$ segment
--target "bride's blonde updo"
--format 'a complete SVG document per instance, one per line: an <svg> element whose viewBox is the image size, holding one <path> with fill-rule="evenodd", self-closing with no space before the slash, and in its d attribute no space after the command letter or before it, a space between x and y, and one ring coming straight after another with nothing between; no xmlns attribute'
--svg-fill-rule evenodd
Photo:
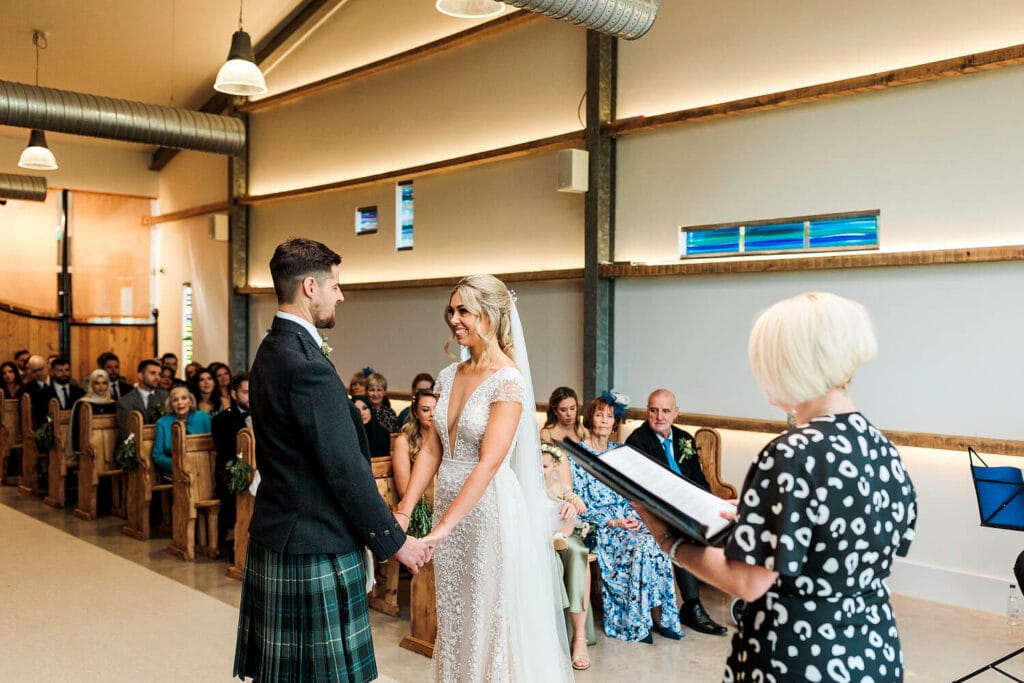
<svg viewBox="0 0 1024 683"><path fill-rule="evenodd" d="M511 319L512 297L506 285L494 276L485 274L467 276L458 282L449 295L449 302L446 306L444 316L446 325L449 320L447 310L453 295L458 293L465 307L472 313L489 321L491 327L490 334L484 334L478 327L476 333L489 345L492 340L496 340L501 351L514 360L514 349L511 330ZM445 353L454 358L455 357L449 350L450 345L456 340L452 334L444 346ZM480 361L487 363L487 350Z"/></svg>

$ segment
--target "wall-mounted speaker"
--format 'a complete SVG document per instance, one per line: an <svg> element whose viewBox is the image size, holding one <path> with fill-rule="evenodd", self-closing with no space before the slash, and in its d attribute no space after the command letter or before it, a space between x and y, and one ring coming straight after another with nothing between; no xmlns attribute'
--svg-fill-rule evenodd
<svg viewBox="0 0 1024 683"><path fill-rule="evenodd" d="M589 188L589 171L588 167L589 155L587 151L578 149L565 149L557 153L558 166L557 189L562 192L585 193Z"/></svg>
<svg viewBox="0 0 1024 683"><path fill-rule="evenodd" d="M221 241L229 241L229 223L227 214L213 214L208 216L208 235L210 240Z"/></svg>

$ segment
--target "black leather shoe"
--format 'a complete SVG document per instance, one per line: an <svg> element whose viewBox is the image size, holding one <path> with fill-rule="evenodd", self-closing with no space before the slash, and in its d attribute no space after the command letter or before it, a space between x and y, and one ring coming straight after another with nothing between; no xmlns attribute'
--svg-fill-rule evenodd
<svg viewBox="0 0 1024 683"><path fill-rule="evenodd" d="M649 633L643 638L639 641L648 644L653 644L653 636L651 632L647 632Z"/></svg>
<svg viewBox="0 0 1024 683"><path fill-rule="evenodd" d="M661 636L671 640L679 640L684 637L685 634L680 633L664 628L659 625L655 624L653 629Z"/></svg>
<svg viewBox="0 0 1024 683"><path fill-rule="evenodd" d="M688 627L698 632L711 635L725 635L728 629L712 620L703 607L698 601L691 604L684 604L680 609L680 617L683 624Z"/></svg>

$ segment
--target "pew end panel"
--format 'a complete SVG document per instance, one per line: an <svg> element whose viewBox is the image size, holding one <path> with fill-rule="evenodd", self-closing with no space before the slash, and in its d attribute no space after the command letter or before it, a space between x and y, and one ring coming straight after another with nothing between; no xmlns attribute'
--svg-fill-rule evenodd
<svg viewBox="0 0 1024 683"><path fill-rule="evenodd" d="M40 454L35 439L35 431L32 420L32 396L24 393L21 398L21 426L22 438L21 461L21 477L18 490L27 495L34 496L41 492L40 485L40 467L43 463L40 458Z"/></svg>
<svg viewBox="0 0 1024 683"><path fill-rule="evenodd" d="M712 493L721 498L734 500L737 496L737 490L735 486L723 480L721 472L721 437L717 430L703 426L695 432L694 438L700 459L703 473L710 486Z"/></svg>
<svg viewBox="0 0 1024 683"><path fill-rule="evenodd" d="M144 417L140 411L131 411L128 420L128 433L134 435L139 463L138 469L126 474L126 516L127 522L120 530L125 535L138 540L146 540L152 537L151 520L151 503L154 495L160 496L162 503L162 523L161 530L169 531L170 525L172 485L163 480L153 465L152 456L156 428L154 424L145 424Z"/></svg>
<svg viewBox="0 0 1024 683"><path fill-rule="evenodd" d="M94 520L97 515L97 495L100 477L109 477L111 482L111 513L125 518L124 501L124 474L117 466L114 456L119 440L119 428L116 414L100 415L94 414L91 404L84 402L80 406L79 441L80 447L78 492L79 498L73 513L76 517L86 520Z"/></svg>
<svg viewBox="0 0 1024 683"><path fill-rule="evenodd" d="M225 574L230 578L241 580L243 575L248 542L248 531L253 512L255 497L246 489L236 495L236 519L234 527L234 561ZM236 437L236 450L242 454L243 462L247 463L255 471L257 467L255 452L255 441L252 427L245 427L239 431Z"/></svg>
<svg viewBox="0 0 1024 683"><path fill-rule="evenodd" d="M20 464L22 442L21 399L2 399L2 412L0 412L0 485L8 483L7 473L9 460L14 457Z"/></svg>
<svg viewBox="0 0 1024 683"><path fill-rule="evenodd" d="M49 415L54 428L54 443L48 454L48 462L46 496L43 503L56 508L63 508L66 502L67 478L69 470L74 471L77 467L77 461L68 462L67 454L68 450L68 442L72 437L73 424L71 426L72 410L62 410L56 398L50 400L49 407Z"/></svg>
<svg viewBox="0 0 1024 683"><path fill-rule="evenodd" d="M173 489L172 540L166 552L185 561L194 561L197 548L213 560L218 556L218 520L220 503L216 496L215 479L216 451L211 434L187 435L185 425L178 420L172 426L172 483Z"/></svg>
<svg viewBox="0 0 1024 683"><path fill-rule="evenodd" d="M370 607L390 616L398 616L400 612L398 601L398 587L400 576L400 567L396 558L390 558L385 562L375 564L376 582L368 597L368 603ZM394 481L392 460L390 456L383 457L371 458L371 467L379 493L391 509L400 501ZM392 448L394 442L392 437Z"/></svg>

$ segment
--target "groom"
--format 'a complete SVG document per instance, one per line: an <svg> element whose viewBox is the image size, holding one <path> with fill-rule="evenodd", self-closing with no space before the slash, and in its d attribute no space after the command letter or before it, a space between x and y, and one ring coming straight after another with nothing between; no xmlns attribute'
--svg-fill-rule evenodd
<svg viewBox="0 0 1024 683"><path fill-rule="evenodd" d="M261 479L250 526L233 675L265 680L336 680L357 683L377 678L367 607L362 547L368 547L380 562L394 555L414 573L430 558L429 548L420 540L406 536L378 492L370 466L367 441L358 412L349 400L316 328L334 328L335 306L343 300L337 272L342 258L320 242L295 238L278 246L269 264L279 307L271 329L260 345L250 373L250 400Z"/></svg>

